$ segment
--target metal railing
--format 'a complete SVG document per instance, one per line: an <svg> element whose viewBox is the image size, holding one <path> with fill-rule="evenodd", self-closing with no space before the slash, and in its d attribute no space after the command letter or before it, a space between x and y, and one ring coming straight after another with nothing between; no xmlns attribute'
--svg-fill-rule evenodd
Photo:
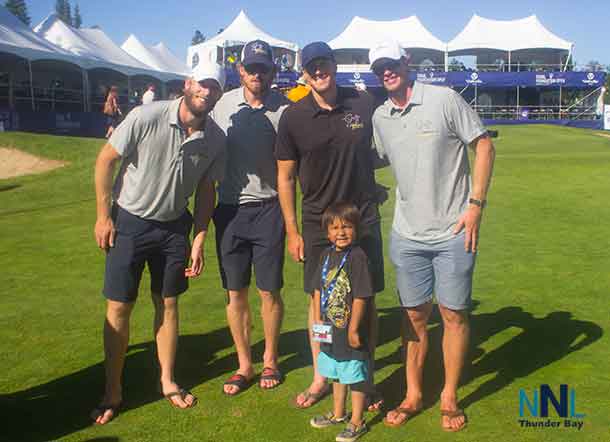
<svg viewBox="0 0 610 442"><path fill-rule="evenodd" d="M499 120L591 120L597 118L595 110L595 106L514 106L489 105L471 105L481 118Z"/></svg>

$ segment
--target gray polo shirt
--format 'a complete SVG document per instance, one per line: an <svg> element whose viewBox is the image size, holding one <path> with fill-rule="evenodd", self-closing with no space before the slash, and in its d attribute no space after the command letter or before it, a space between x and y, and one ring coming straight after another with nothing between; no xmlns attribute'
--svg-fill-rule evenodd
<svg viewBox="0 0 610 442"><path fill-rule="evenodd" d="M450 239L457 220L467 207L470 190L470 170L467 152L468 144L487 132L476 112L462 98L458 93L449 88L422 83L415 81L410 102L405 109L397 108L389 98L373 115L373 125L375 145L380 156L388 159L397 182L396 201L393 224L393 230L408 239L430 243L436 243Z"/></svg>
<svg viewBox="0 0 610 442"><path fill-rule="evenodd" d="M238 88L224 94L220 101L216 104L213 114L214 119L227 136L227 160L225 176L219 187L219 201L224 204L240 204L268 199L277 196L277 168L274 149L279 120L284 110L291 102L282 94L271 89L264 99L262 107L253 109L245 100L243 88Z"/></svg>
<svg viewBox="0 0 610 442"><path fill-rule="evenodd" d="M203 130L195 131L189 138L179 122L178 111L182 98L172 101L159 101L133 109L114 131L109 141L122 157L122 163L114 185L113 196L118 205L129 212L142 218L160 221L170 221L179 218L187 208L189 198L193 193L202 177L206 176L214 180L221 180L224 172L226 141L222 131L208 115Z"/></svg>

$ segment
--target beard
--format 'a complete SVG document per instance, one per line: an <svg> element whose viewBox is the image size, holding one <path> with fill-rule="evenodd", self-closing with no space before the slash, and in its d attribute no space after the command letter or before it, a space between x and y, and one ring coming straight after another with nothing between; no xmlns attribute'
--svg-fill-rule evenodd
<svg viewBox="0 0 610 442"><path fill-rule="evenodd" d="M189 112L193 114L197 118L202 118L206 116L213 108L215 104L210 96L205 99L201 99L196 95L189 91L185 91L184 96L184 102Z"/></svg>

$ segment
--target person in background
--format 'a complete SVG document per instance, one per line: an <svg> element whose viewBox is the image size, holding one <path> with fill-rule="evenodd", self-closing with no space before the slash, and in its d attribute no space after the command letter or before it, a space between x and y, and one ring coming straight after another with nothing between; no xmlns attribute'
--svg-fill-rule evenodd
<svg viewBox="0 0 610 442"><path fill-rule="evenodd" d="M103 109L103 113L107 116L107 130L104 138L109 138L112 134L115 127L118 126L122 116L122 113L118 103L118 87L113 85L110 88L106 97Z"/></svg>
<svg viewBox="0 0 610 442"><path fill-rule="evenodd" d="M307 83L303 75L297 79L296 83L297 83L295 87L290 90L286 95L289 100L293 102L297 102L306 96L310 93L310 88Z"/></svg>
<svg viewBox="0 0 610 442"><path fill-rule="evenodd" d="M144 93L142 97L142 104L144 105L152 103L155 99L155 85L151 83L147 86L147 90Z"/></svg>

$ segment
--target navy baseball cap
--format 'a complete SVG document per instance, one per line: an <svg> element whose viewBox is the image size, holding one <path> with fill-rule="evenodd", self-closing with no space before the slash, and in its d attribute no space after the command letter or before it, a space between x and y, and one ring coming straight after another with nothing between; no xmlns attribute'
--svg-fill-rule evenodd
<svg viewBox="0 0 610 442"><path fill-rule="evenodd" d="M334 56L332 50L327 43L323 42L314 42L307 45L303 48L301 58L302 62L302 66L305 67L313 60L317 58L324 58L329 59L334 61Z"/></svg>
<svg viewBox="0 0 610 442"><path fill-rule="evenodd" d="M255 40L247 43L244 47L242 53L242 64L245 66L253 64L261 64L270 68L274 67L272 50L270 46L267 42L260 40Z"/></svg>

